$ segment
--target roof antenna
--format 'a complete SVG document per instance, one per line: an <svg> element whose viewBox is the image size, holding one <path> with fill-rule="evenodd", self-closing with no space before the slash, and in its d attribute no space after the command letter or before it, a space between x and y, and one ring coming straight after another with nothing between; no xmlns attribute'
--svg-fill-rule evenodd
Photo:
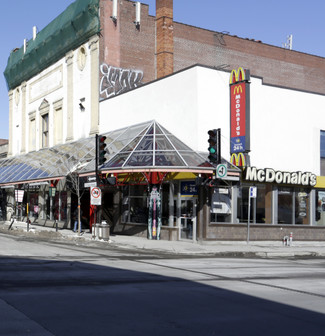
<svg viewBox="0 0 325 336"><path fill-rule="evenodd" d="M287 36L287 40L286 43L282 43L282 47L286 49L292 50L293 36L292 34L291 34Z"/></svg>
<svg viewBox="0 0 325 336"><path fill-rule="evenodd" d="M35 40L37 35L37 27L35 26L33 26L33 40Z"/></svg>

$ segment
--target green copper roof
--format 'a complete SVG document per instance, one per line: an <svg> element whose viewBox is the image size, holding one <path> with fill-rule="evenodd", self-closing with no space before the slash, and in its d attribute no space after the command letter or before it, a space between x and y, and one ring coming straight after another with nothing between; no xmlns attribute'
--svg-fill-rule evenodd
<svg viewBox="0 0 325 336"><path fill-rule="evenodd" d="M18 86L23 82L38 74L40 72L63 57L67 52L76 48L100 31L99 6L99 0L78 0L73 3L61 14L38 33L35 40L32 39L28 41L27 49L25 55L23 47L15 51L11 51L4 74L9 90Z"/></svg>

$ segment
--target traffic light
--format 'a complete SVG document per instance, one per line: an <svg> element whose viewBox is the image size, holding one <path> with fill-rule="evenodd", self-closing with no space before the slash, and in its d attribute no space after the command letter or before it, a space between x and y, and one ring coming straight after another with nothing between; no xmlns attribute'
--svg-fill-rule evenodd
<svg viewBox="0 0 325 336"><path fill-rule="evenodd" d="M106 138L106 136L102 135L97 135L97 155L98 155L97 159L98 165L100 165L104 164L106 160L105 156L106 152L106 146L107 146L105 142Z"/></svg>
<svg viewBox="0 0 325 336"><path fill-rule="evenodd" d="M219 154L220 150L219 144L220 146L220 129L213 129L208 131L209 139L208 138L209 146L208 148L209 154L208 158L211 163L220 163L220 158Z"/></svg>

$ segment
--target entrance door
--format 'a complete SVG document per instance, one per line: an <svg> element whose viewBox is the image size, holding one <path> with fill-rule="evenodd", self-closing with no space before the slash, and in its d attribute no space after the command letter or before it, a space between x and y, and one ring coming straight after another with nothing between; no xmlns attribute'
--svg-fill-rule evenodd
<svg viewBox="0 0 325 336"><path fill-rule="evenodd" d="M179 239L185 239L196 240L196 200L197 199L194 198L190 199L182 199L181 202L180 212L179 231Z"/></svg>

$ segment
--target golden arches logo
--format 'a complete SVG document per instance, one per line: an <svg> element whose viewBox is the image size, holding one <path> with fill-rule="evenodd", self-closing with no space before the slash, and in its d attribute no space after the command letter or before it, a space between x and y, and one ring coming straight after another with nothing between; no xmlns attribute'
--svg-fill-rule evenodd
<svg viewBox="0 0 325 336"><path fill-rule="evenodd" d="M231 156L230 163L238 167L245 167L246 165L245 155L242 153L237 153L239 154L233 153Z"/></svg>
<svg viewBox="0 0 325 336"><path fill-rule="evenodd" d="M246 80L245 70L241 67L239 67L238 70L233 69L231 72L230 77L229 84L231 84L242 81Z"/></svg>
<svg viewBox="0 0 325 336"><path fill-rule="evenodd" d="M236 86L234 86L233 91L234 96L236 94L242 93L243 91L242 86L240 85Z"/></svg>

